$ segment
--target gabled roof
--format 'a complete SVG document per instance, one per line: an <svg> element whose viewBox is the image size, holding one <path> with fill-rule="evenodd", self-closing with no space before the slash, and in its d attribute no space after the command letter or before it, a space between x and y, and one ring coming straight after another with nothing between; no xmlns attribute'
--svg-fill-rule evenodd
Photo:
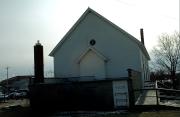
<svg viewBox="0 0 180 117"><path fill-rule="evenodd" d="M54 56L55 53L62 45L66 40L67 39L69 38L67 38L76 28L85 18L89 13L92 13L104 21L108 23L114 27L114 28L118 30L125 35L131 40L135 42L142 51L149 61L150 59L150 57L145 47L141 42L131 35L116 25L101 15L96 12L90 8L88 8L78 20L72 27L65 35L62 39L51 52L49 55L52 56Z"/></svg>
<svg viewBox="0 0 180 117"><path fill-rule="evenodd" d="M108 61L108 58L106 57L95 49L96 48L90 47L84 51L79 58L78 57L77 63L81 63L80 62L89 51L93 51L97 56L106 62Z"/></svg>

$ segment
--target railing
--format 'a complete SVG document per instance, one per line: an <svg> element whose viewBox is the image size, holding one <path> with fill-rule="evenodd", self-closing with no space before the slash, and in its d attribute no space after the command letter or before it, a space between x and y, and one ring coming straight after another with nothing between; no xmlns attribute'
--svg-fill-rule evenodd
<svg viewBox="0 0 180 117"><path fill-rule="evenodd" d="M169 89L161 88L152 88L154 89L150 88L145 88L147 89L142 89L134 90L134 94L138 92L140 93L139 97L136 101L135 99L135 105L164 105L168 104L171 105L171 103L175 103L173 104L180 107L180 90ZM167 102L169 103L166 103Z"/></svg>
<svg viewBox="0 0 180 117"><path fill-rule="evenodd" d="M138 98L137 99L136 101L135 99L135 105L159 105L159 98L157 94L157 91L158 89L153 88L155 89L149 88L144 88L146 89L142 89L134 90L134 94L140 93L138 94L140 94Z"/></svg>

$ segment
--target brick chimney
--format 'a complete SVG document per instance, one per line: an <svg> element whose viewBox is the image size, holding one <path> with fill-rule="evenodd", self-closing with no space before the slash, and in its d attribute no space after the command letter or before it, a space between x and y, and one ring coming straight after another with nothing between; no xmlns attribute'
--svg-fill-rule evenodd
<svg viewBox="0 0 180 117"><path fill-rule="evenodd" d="M44 70L43 55L43 47L40 43L39 40L38 40L34 47L34 72L35 76L34 83L43 83L44 81Z"/></svg>
<svg viewBox="0 0 180 117"><path fill-rule="evenodd" d="M144 33L142 27L140 30L141 42L144 46L145 45L144 42Z"/></svg>

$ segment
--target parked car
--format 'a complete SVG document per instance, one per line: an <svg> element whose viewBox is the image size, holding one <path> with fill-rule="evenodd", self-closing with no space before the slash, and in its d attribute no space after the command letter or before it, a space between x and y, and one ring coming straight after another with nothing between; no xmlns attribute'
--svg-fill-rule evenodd
<svg viewBox="0 0 180 117"><path fill-rule="evenodd" d="M11 99L18 99L20 95L20 93L16 92L12 92L8 94L8 98Z"/></svg>
<svg viewBox="0 0 180 117"><path fill-rule="evenodd" d="M20 97L25 98L26 98L28 94L26 93L28 92L20 92Z"/></svg>
<svg viewBox="0 0 180 117"><path fill-rule="evenodd" d="M9 97L1 92L0 93L0 102L8 98Z"/></svg>
<svg viewBox="0 0 180 117"><path fill-rule="evenodd" d="M13 99L26 98L28 93L26 91L22 91L18 90L20 91L14 91L10 93L9 93L8 97L9 99Z"/></svg>

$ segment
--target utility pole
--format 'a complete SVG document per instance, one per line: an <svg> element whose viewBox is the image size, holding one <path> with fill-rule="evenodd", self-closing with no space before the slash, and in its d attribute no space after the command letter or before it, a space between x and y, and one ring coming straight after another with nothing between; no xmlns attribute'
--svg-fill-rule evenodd
<svg viewBox="0 0 180 117"><path fill-rule="evenodd" d="M7 95L8 93L9 88L8 85L8 78L9 72L8 74L9 70L8 72L9 68L10 67L6 67L7 73L7 80L6 84L7 88Z"/></svg>

